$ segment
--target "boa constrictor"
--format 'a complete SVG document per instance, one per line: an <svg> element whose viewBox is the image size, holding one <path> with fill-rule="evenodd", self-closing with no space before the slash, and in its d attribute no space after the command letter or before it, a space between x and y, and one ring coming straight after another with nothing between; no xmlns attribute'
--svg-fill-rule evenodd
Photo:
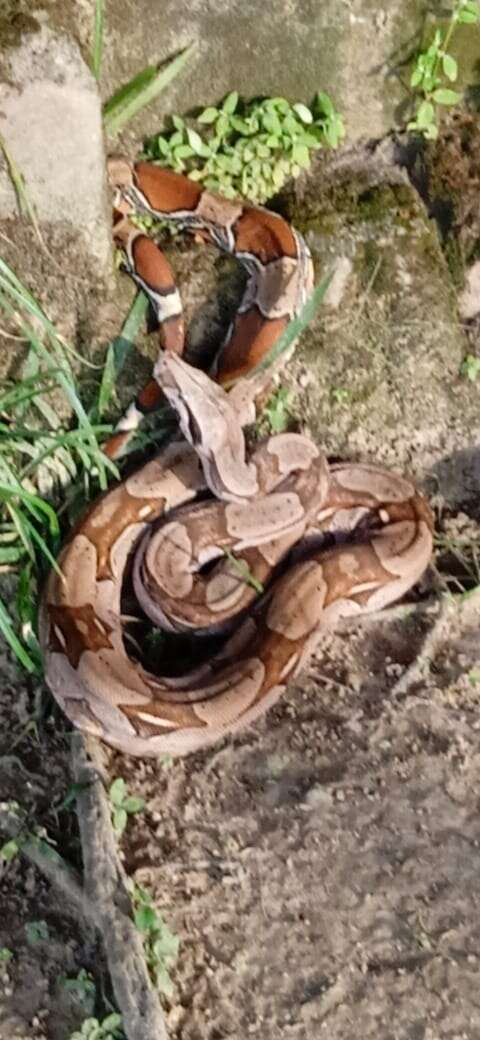
<svg viewBox="0 0 480 1040"><path fill-rule="evenodd" d="M245 392L246 374L266 353L301 306L312 285L311 261L304 241L282 218L268 211L216 196L182 176L148 165L112 159L108 170L115 192L116 238L125 250L127 270L148 293L160 322L162 348L152 378L122 419L106 450L115 458L146 411L156 407L163 393L177 412L184 440L172 445L95 501L71 533L58 559L63 578L52 570L42 597L40 627L47 682L67 716L81 729L97 735L113 746L133 755L184 754L202 748L256 719L273 704L298 672L326 629L341 618L379 609L403 594L421 577L432 551L432 518L427 504L411 482L370 464L329 464L312 440L297 434L273 435L248 458L242 427L251 415L252 391ZM127 220L132 208L176 220L239 258L249 272L246 290L212 378L184 362L181 303L167 261L151 240ZM224 644L210 659L176 677L155 676L127 649L122 608L126 574L141 608L156 625L178 632L227 634ZM237 380L229 394L223 387Z"/></svg>

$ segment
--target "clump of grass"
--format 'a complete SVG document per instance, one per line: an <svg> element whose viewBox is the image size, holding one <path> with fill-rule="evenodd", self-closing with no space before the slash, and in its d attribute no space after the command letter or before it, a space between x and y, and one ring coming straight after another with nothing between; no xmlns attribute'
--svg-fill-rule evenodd
<svg viewBox="0 0 480 1040"><path fill-rule="evenodd" d="M180 172L186 172L191 179L200 181L209 189L220 192L230 198L241 195L261 204L278 192L288 179L309 168L313 152L325 146L336 147L344 136L343 122L327 93L318 92L310 108L303 103L291 104L283 97L244 101L233 91L225 99L220 108L209 106L195 120L188 122L177 114L171 118L172 130L147 140L144 157Z"/></svg>
<svg viewBox="0 0 480 1040"><path fill-rule="evenodd" d="M0 631L21 665L33 674L41 670L39 649L35 635L36 621L37 581L47 567L55 567L61 532L55 506L67 485L76 480L83 481L83 492L87 499L94 489L107 487L109 476L117 475L117 469L101 450L100 443L110 430L109 425L93 424L81 400L72 366L73 353L43 311L39 304L6 263L0 258L0 312L14 326L27 348L26 358L19 380L4 380L0 385L0 569L13 571L16 576L16 595L13 605L11 595L0 599ZM51 403L52 391L57 395L64 414L73 414L73 422L61 422Z"/></svg>

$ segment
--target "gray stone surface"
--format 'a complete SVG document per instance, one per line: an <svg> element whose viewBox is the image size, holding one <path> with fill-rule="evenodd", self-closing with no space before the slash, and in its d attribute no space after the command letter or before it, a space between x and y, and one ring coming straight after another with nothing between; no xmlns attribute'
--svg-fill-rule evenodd
<svg viewBox="0 0 480 1040"><path fill-rule="evenodd" d="M107 94L147 64L165 60L195 39L199 46L189 68L171 86L149 112L141 115L131 129L152 132L158 127L161 115L213 103L234 88L245 96L281 94L292 100L310 100L318 89L328 92L345 118L349 139L379 136L390 129L407 92L398 75L389 72L420 32L423 24L423 7L415 0L384 4L375 0L287 0L279 5L278 0L245 3L241 0L167 0L153 5L150 0L127 0L109 11L104 88Z"/></svg>
<svg viewBox="0 0 480 1040"><path fill-rule="evenodd" d="M95 82L82 57L74 40L44 25L36 32L28 32L18 45L6 51L3 58L1 75L0 131L13 158L24 177L29 195L41 224L64 223L71 224L82 237L89 253L102 270L106 270L111 254L100 102ZM6 219L17 214L16 198L4 162L0 159L0 218Z"/></svg>

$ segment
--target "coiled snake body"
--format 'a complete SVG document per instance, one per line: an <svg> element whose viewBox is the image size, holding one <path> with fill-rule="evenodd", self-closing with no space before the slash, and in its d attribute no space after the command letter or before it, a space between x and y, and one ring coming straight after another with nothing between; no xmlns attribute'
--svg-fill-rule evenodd
<svg viewBox="0 0 480 1040"><path fill-rule="evenodd" d="M273 436L247 458L242 427L252 416L253 397L260 384L243 378L268 351L309 294L313 282L310 256L303 240L282 218L268 211L213 195L185 177L148 165L111 160L108 173L115 192L116 238L125 251L127 271L146 289L159 319L163 347L152 378L122 419L106 450L116 457L145 412L157 406L163 392L176 410L184 437L96 501L70 535L59 557L63 580L52 570L41 601L40 628L47 682L67 716L81 729L99 736L114 747L135 755L185 754L208 745L256 719L276 701L317 644L323 631L341 618L379 609L399 597L420 578L433 550L430 508L411 482L373 465L344 463L330 467L313 441L296 433ZM248 270L246 291L211 378L182 360L183 330L181 303L167 261L150 239L127 220L132 208L175 220L236 256ZM120 604L125 570L131 570L138 603L153 623L174 631L227 633L224 647L207 662L175 679L154 675L128 653ZM241 559L247 579L238 571ZM223 387L236 381L229 394Z"/></svg>

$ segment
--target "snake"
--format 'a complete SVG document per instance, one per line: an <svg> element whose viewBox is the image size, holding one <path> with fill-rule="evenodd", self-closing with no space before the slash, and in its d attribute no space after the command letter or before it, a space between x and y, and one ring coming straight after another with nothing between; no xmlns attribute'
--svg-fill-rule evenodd
<svg viewBox="0 0 480 1040"><path fill-rule="evenodd" d="M125 270L148 295L158 323L160 347L151 378L128 407L104 448L107 455L118 457L146 414L167 400L178 418L180 434L157 454L107 490L89 506L68 535L44 586L39 609L39 629L47 685L72 724L126 754L142 756L182 756L202 749L254 722L268 710L300 673L322 638L342 620L382 609L405 594L421 577L431 559L433 520L428 503L412 481L373 463L329 462L320 447L305 434L284 432L269 436L249 450L244 429L251 422L260 385L248 377L306 302L313 285L312 259L304 239L281 215L243 201L224 198L185 176L153 164L112 157L107 164L114 201L114 239L123 252ZM246 289L210 373L188 363L183 355L185 334L181 300L169 263L154 241L130 218L134 212L176 222L181 228L236 258L247 271ZM136 618L171 634L176 674L159 674L148 665L126 607L134 598ZM213 649L185 666L184 637L204 649L213 637Z"/></svg>

